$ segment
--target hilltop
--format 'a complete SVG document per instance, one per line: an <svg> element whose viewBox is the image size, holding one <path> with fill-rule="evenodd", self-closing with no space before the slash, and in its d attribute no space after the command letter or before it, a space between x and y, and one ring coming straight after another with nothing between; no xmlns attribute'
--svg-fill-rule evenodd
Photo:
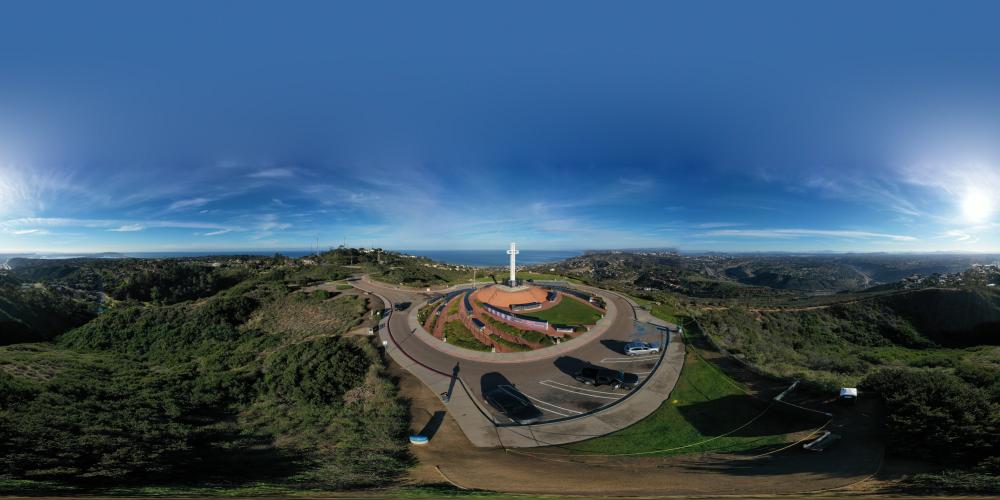
<svg viewBox="0 0 1000 500"><path fill-rule="evenodd" d="M560 272L602 281L634 285L643 289L671 291L694 297L719 298L789 297L859 291L909 278L962 272L975 265L989 265L1000 261L1000 255L902 255L880 254L814 255L682 255L675 252L589 252L581 256L568 259L552 267Z"/></svg>
<svg viewBox="0 0 1000 500"><path fill-rule="evenodd" d="M74 327L84 324L95 316L96 308L87 294L63 287L22 282L13 276L0 274L0 333L0 345L15 343L48 340Z"/></svg>
<svg viewBox="0 0 1000 500"><path fill-rule="evenodd" d="M887 413L884 423L890 456L920 458L954 470L944 475L913 476L908 484L965 491L996 491L997 451L1000 447L1000 376L1000 267L990 257L934 256L683 256L671 253L590 253L550 267L556 271L598 286L608 287L643 298L658 310L692 318L689 326L704 332L707 344L731 357L740 367L775 380L799 380L819 396L836 394L838 387L859 387L884 402Z"/></svg>
<svg viewBox="0 0 1000 500"><path fill-rule="evenodd" d="M339 489L375 486L395 482L411 459L405 446L406 412L375 346L363 332L384 304L344 283L354 270L337 265L344 252L333 251L309 259L222 257L191 259L18 261L11 276L3 277L4 288L23 317L33 321L66 305L47 290L72 290L86 297L107 296L101 314L50 325L36 337L15 337L4 323L0 362L0 477L24 488L43 480L42 488L102 488L110 486L162 485L166 489L202 486L206 484L300 489L307 488ZM33 298L44 293L45 303Z"/></svg>
<svg viewBox="0 0 1000 500"><path fill-rule="evenodd" d="M263 484L281 491L372 487L397 483L413 460L404 442L410 418L378 346L364 334L386 307L377 297L359 292L347 281L363 273L381 282L426 288L490 279L488 272L375 249L340 248L303 258L228 256L163 259L14 259L0 277L0 318L3 328L0 351L0 477L95 492L110 485L156 484L168 490L215 483L237 488ZM957 471L948 480L956 488L971 488L970 472L995 475L996 417L1000 412L1000 292L996 288L1000 267L962 260L872 257L682 256L670 253L605 252L588 254L523 272L526 279L570 279L629 294L659 317L684 324L710 347L769 380L801 380L803 389L821 399L843 385L859 386L886 404L885 430L891 452L946 463ZM923 425L947 443L918 440ZM882 270L858 278L863 259ZM906 274L905 279L884 283L873 278ZM909 394L904 402L891 394Z"/></svg>

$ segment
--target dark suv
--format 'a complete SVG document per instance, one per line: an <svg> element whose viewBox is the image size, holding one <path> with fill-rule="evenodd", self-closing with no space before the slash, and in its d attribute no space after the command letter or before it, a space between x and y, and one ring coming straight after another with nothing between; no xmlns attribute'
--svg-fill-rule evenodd
<svg viewBox="0 0 1000 500"><path fill-rule="evenodd" d="M619 370L614 370L596 366L586 366L579 370L574 376L576 380L585 384L596 386L609 385L616 389L624 389L629 390L635 387L639 380L637 375Z"/></svg>
<svg viewBox="0 0 1000 500"><path fill-rule="evenodd" d="M529 401L518 393L505 387L501 387L493 390L484 395L487 402L514 422L521 425L529 425L537 422L542 418L542 413Z"/></svg>

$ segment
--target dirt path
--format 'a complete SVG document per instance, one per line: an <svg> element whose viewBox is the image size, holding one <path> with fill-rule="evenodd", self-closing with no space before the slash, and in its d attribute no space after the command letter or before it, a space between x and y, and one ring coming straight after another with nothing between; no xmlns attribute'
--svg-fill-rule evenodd
<svg viewBox="0 0 1000 500"><path fill-rule="evenodd" d="M411 484L436 484L450 482L460 487L504 492L598 496L727 495L756 495L802 493L850 486L852 492L865 491L863 481L881 465L881 450L863 447L839 447L826 454L809 454L796 448L767 458L748 460L741 456L713 455L695 455L679 457L622 459L599 464L580 463L569 457L529 457L498 449L483 449L472 446L436 396L414 377L398 367L391 367L392 373L399 378L402 395L411 401L411 429L432 436L429 445L412 447L419 462L410 472L408 480ZM855 434L858 441L867 438L874 428L840 429Z"/></svg>

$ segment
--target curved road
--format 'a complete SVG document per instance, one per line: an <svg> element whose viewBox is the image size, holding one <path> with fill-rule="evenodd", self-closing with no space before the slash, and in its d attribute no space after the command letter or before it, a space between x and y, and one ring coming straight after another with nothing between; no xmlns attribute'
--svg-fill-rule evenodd
<svg viewBox="0 0 1000 500"><path fill-rule="evenodd" d="M519 440L526 431L524 427L506 427L504 432L494 429L494 423L505 425L508 420L483 403L482 393L499 388L527 397L543 414L543 421L569 420L613 403L626 396L628 392L603 386L596 388L577 382L571 375L581 366L588 363L632 372L643 378L650 375L661 356L627 357L620 351L626 342L640 340L663 343L665 335L646 322L654 319L645 311L636 309L629 301L615 294L601 292L602 296L611 301L606 328L558 347L534 352L553 352L550 357L517 362L467 359L461 359L431 344L439 341L424 333L416 331L417 325L411 319L412 309L392 313L380 333L387 342L390 355L437 393L450 395L449 408L470 439L479 445L493 446ZM363 280L353 282L356 287L376 294L392 304L410 302L415 309L424 301L423 293L397 288L390 285ZM674 354L667 385L660 381L655 390L650 390L640 414L616 418L620 420L638 420L655 409L673 386L681 363ZM575 441L616 430L603 424L584 431ZM636 389L637 393L618 406L626 406L645 389L647 384ZM470 394L465 395L461 384L452 374L463 380ZM473 420L479 421L477 429L469 431ZM547 444L532 436L535 445ZM404 351L404 357L394 350ZM673 351L683 353L682 347ZM532 430L544 425L531 426Z"/></svg>

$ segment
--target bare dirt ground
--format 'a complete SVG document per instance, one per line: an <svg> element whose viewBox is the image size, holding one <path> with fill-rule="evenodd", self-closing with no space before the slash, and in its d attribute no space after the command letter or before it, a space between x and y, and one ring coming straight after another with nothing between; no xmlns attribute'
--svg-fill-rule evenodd
<svg viewBox="0 0 1000 500"><path fill-rule="evenodd" d="M602 496L731 495L801 494L828 491L856 494L879 492L910 467L883 467L881 446L870 414L854 419L841 416L834 431L845 436L844 442L854 444L838 446L821 454L806 453L797 446L768 457L752 459L738 455L706 454L672 457L612 458L601 461L563 456L532 457L510 450L476 448L470 444L438 398L415 378L397 367L391 367L399 380L402 395L411 401L411 429L432 437L428 445L412 447L420 463L411 470L408 481L413 484L439 484L447 481L459 487L513 493ZM770 392L776 388L764 383L761 392ZM879 477L871 478L880 469Z"/></svg>

